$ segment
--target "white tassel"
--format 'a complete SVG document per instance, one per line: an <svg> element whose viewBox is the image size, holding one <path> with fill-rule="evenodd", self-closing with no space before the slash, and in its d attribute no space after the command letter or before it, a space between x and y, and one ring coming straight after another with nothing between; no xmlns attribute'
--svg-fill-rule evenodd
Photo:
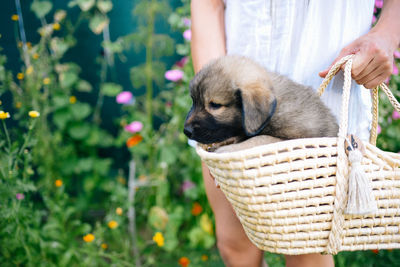
<svg viewBox="0 0 400 267"><path fill-rule="evenodd" d="M362 168L361 163L363 156L362 152L358 149L351 148L349 152L348 157L350 164L349 184L348 191L348 199L347 206L345 212L346 214L359 215L371 214L377 212L377 204L375 200L370 181L364 172Z"/></svg>

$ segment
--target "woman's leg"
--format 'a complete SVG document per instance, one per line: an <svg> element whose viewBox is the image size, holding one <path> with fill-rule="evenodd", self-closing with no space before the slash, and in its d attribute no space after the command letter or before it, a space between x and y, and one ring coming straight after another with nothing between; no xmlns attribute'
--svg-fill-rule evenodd
<svg viewBox="0 0 400 267"><path fill-rule="evenodd" d="M306 254L304 255L285 255L286 261L286 266L289 267L333 267L334 265L334 261L332 256L331 255L311 254Z"/></svg>
<svg viewBox="0 0 400 267"><path fill-rule="evenodd" d="M245 233L243 228L235 214L232 207L220 189L216 187L214 180L205 164L202 163L204 183L208 199L215 216L217 244L219 251L224 262L227 267L253 267L268 266L263 260L263 252L256 247L248 238ZM331 255L311 254L303 255L285 255L287 267L334 267L333 257Z"/></svg>
<svg viewBox="0 0 400 267"><path fill-rule="evenodd" d="M217 245L221 256L224 262L227 267L255 267L266 266L268 265L263 265L263 252L256 247L248 238L245 233L243 228L235 214L232 207L220 189L216 187L215 183L207 167L202 163L203 171L203 178L208 199L215 216Z"/></svg>

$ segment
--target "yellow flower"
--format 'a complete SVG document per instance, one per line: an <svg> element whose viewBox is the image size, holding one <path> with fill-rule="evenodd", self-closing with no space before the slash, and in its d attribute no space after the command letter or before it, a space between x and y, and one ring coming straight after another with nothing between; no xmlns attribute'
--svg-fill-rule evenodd
<svg viewBox="0 0 400 267"><path fill-rule="evenodd" d="M63 184L62 180L58 179L55 181L55 186L57 187L61 187Z"/></svg>
<svg viewBox="0 0 400 267"><path fill-rule="evenodd" d="M61 27L59 23L54 23L53 25L53 29L57 31L58 30L60 30L60 26Z"/></svg>
<svg viewBox="0 0 400 267"><path fill-rule="evenodd" d="M72 104L76 103L77 99L75 96L71 96L69 99L69 102Z"/></svg>
<svg viewBox="0 0 400 267"><path fill-rule="evenodd" d="M33 72L34 68L33 70L33 66L29 66L26 71L26 74L29 75Z"/></svg>
<svg viewBox="0 0 400 267"><path fill-rule="evenodd" d="M26 45L30 50L32 47L32 43L31 42L27 42Z"/></svg>
<svg viewBox="0 0 400 267"><path fill-rule="evenodd" d="M15 103L15 107L18 109L22 107L22 103L18 101L18 102Z"/></svg>
<svg viewBox="0 0 400 267"><path fill-rule="evenodd" d="M43 79L43 84L46 85L50 84L51 81L50 78L47 77Z"/></svg>
<svg viewBox="0 0 400 267"><path fill-rule="evenodd" d="M213 225L211 220L208 216L207 214L203 214L200 219L200 227L201 227L203 231L212 235L213 233Z"/></svg>
<svg viewBox="0 0 400 267"><path fill-rule="evenodd" d="M204 254L201 256L201 260L203 261L207 261L208 260L208 256Z"/></svg>
<svg viewBox="0 0 400 267"><path fill-rule="evenodd" d="M108 227L111 229L115 229L114 228L118 227L118 223L116 221L112 220L108 223Z"/></svg>
<svg viewBox="0 0 400 267"><path fill-rule="evenodd" d="M88 234L84 236L83 239L85 242L89 243L93 241L94 241L95 237L93 234Z"/></svg>
<svg viewBox="0 0 400 267"><path fill-rule="evenodd" d="M102 249L106 250L108 247L109 246L105 243L102 243L101 246Z"/></svg>
<svg viewBox="0 0 400 267"><path fill-rule="evenodd" d="M118 215L122 215L123 213L123 209L119 207L117 208L116 209L116 214Z"/></svg>
<svg viewBox="0 0 400 267"><path fill-rule="evenodd" d="M22 73L18 73L17 75L17 79L20 80L24 79L24 74Z"/></svg>
<svg viewBox="0 0 400 267"><path fill-rule="evenodd" d="M33 111L29 111L28 115L32 118L36 118L40 116L40 113L38 111L32 110Z"/></svg>
<svg viewBox="0 0 400 267"><path fill-rule="evenodd" d="M33 55L33 59L35 59L35 60L39 58L39 54L38 53L34 53Z"/></svg>
<svg viewBox="0 0 400 267"><path fill-rule="evenodd" d="M154 236L153 237L153 241L157 243L156 244L160 247L164 246L164 238L161 232L156 232Z"/></svg>
<svg viewBox="0 0 400 267"><path fill-rule="evenodd" d="M19 16L15 14L11 16L11 19L14 21L18 21L19 20Z"/></svg>
<svg viewBox="0 0 400 267"><path fill-rule="evenodd" d="M10 116L9 112L0 111L0 119L4 120L8 118L10 118Z"/></svg>

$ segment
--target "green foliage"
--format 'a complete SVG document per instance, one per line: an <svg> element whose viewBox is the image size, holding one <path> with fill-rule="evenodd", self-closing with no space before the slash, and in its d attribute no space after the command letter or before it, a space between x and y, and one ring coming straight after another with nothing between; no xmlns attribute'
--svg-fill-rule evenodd
<svg viewBox="0 0 400 267"><path fill-rule="evenodd" d="M187 142L182 130L186 114L191 104L188 88L193 72L190 56L190 42L186 40L177 43L166 33L156 32L156 20L168 21L172 29L181 33L188 29L189 0L182 0L182 4L173 11L166 0L141 1L134 7L133 14L138 24L136 31L124 36L119 36L113 41L109 39L109 13L114 6L111 0L72 0L68 2L68 10L55 10L51 1L33 0L30 9L42 24L37 30L41 39L24 50L25 43L19 46L22 64L18 76L6 68L7 57L0 53L0 111L10 112L10 118L0 120L0 266L160 266L177 266L181 257L189 258L191 266L224 266L216 250L213 216L204 191L199 158ZM106 99L112 100L128 90L109 77L114 67L115 55L121 58L132 49L137 53L145 52L145 59L129 69L135 99L121 104L121 115L113 119L120 130L116 133L102 127L102 116L108 107L102 106ZM93 34L103 38L101 44L105 54L96 59L100 70L98 80L88 82L81 78L84 67L67 60L65 55L78 43L74 33L84 20ZM399 250L392 251L340 253L335 259L337 266L396 266ZM399 122L387 100L382 97L380 107L381 114L380 123L382 130L377 143L385 150L400 151ZM174 82L165 80L165 71L169 68L182 71L182 78ZM283 256L266 253L266 258L270 266L284 266ZM163 59L174 54L182 59L172 66L166 66ZM390 84L398 98L399 76L393 76ZM141 123L143 127L125 130L132 122ZM93 105L81 100L89 96L96 98ZM40 117L29 117L29 110L40 112ZM70 16L76 9L80 12L78 18ZM120 154L129 155L121 161ZM11 103L3 103L11 97ZM21 41L17 34L16 43Z"/></svg>

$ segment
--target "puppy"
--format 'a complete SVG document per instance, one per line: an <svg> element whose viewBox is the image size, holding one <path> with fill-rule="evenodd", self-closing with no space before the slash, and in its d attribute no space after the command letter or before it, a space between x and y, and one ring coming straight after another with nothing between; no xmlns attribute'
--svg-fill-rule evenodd
<svg viewBox="0 0 400 267"><path fill-rule="evenodd" d="M214 150L223 145L238 143L255 136L266 135L274 137L275 142L280 139L286 140L290 139L320 137L332 137L337 135L338 127L336 120L330 110L326 107L312 88L301 85L285 77L269 71L250 59L239 56L225 56L211 62L198 72L190 83L190 92L193 103L192 107L187 116L184 126L184 132L188 138L195 140L202 144L210 145L208 150Z"/></svg>

